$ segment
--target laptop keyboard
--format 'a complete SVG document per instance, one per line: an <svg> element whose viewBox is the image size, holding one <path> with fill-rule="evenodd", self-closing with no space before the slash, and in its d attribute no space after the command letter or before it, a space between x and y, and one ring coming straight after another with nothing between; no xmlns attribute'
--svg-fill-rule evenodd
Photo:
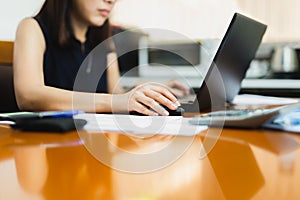
<svg viewBox="0 0 300 200"><path fill-rule="evenodd" d="M178 101L182 104L188 104L193 103L196 97L196 95L194 94L189 94L191 95L187 95L183 97L178 99Z"/></svg>

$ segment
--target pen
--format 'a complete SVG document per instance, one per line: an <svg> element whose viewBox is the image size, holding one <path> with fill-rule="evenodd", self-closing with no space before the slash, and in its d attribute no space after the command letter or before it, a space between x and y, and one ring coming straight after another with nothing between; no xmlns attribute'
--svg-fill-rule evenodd
<svg viewBox="0 0 300 200"><path fill-rule="evenodd" d="M49 111L41 112L37 113L38 117L41 118L62 118L73 117L73 116L78 114L83 113L83 111L77 110L71 110L69 111Z"/></svg>
<svg viewBox="0 0 300 200"><path fill-rule="evenodd" d="M21 112L9 113L5 113L0 115L0 120L14 120L12 121L20 120L31 119L50 118L64 118L73 117L73 116L84 112L80 110L71 110L67 111L52 111L34 112Z"/></svg>

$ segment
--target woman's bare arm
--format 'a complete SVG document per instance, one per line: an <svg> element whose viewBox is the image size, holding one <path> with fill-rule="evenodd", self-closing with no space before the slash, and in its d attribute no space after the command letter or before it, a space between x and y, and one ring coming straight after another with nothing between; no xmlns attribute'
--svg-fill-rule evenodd
<svg viewBox="0 0 300 200"><path fill-rule="evenodd" d="M39 26L35 20L30 18L22 21L18 27L16 37L14 51L14 82L17 102L21 110L41 111L42 110L60 110L79 109L88 112L111 112L136 111L148 115L167 115L166 110L159 104L163 104L171 109L176 109L178 104L176 97L170 91L167 87L161 85L149 83L145 85L139 86L124 94L102 94L78 92L70 91L44 85L43 63L43 59L46 46L43 34ZM122 88L118 84L118 80L120 76L118 70L117 62L116 61L108 71L109 87L109 92L114 92L118 93L122 92ZM108 54L109 62L117 58L114 54Z"/></svg>
<svg viewBox="0 0 300 200"><path fill-rule="evenodd" d="M120 84L120 74L118 62L117 55L115 52L111 52L113 53L109 53L107 57L108 65L107 71L108 81L108 89L109 93L114 94L118 94L126 92Z"/></svg>
<svg viewBox="0 0 300 200"><path fill-rule="evenodd" d="M56 110L79 109L87 111L107 112L111 112L111 95L107 94L99 94L76 92L55 88L44 85L43 64L43 57L46 47L44 38L40 27L34 19L29 18L22 21L18 27L15 43L14 52L14 82L17 102L21 110L31 110L35 111L44 110ZM91 105L87 103L87 99L90 103L90 99L95 99L95 105ZM76 105L73 105L73 97L76 97Z"/></svg>

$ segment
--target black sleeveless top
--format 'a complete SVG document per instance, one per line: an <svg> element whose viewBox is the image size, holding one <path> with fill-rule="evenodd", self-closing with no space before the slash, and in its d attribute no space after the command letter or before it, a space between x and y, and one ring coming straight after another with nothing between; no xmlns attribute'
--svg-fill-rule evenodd
<svg viewBox="0 0 300 200"><path fill-rule="evenodd" d="M88 48L88 44L90 39L88 36L85 43L82 43L72 36L72 48L61 48L55 43L48 30L47 24L39 18L35 17L34 18L40 26L44 36L46 44L46 49L44 55L44 61L43 65L44 79L45 85L68 90L87 92L108 93L107 82L106 70L107 64L107 54L114 49L103 48L105 45L101 45L102 49L98 49L94 54L98 54L92 58L97 61L92 64L85 62L86 66L82 65L84 60L87 56L92 50ZM76 85L74 88L74 84Z"/></svg>

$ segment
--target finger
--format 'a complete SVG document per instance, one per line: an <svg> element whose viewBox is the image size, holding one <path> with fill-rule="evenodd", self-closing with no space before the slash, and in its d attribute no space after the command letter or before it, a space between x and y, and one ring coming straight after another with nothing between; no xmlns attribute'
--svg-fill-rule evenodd
<svg viewBox="0 0 300 200"><path fill-rule="evenodd" d="M167 111L156 101L154 99L147 96L144 96L137 99L139 103L141 103L147 107L160 115L166 116L169 115L168 111Z"/></svg>
<svg viewBox="0 0 300 200"><path fill-rule="evenodd" d="M175 103L171 101L162 94L153 90L147 90L149 91L145 91L145 95L150 98L154 101L154 100L160 104L167 106L169 109L173 110L177 109L179 104L176 98L176 103Z"/></svg>
<svg viewBox="0 0 300 200"><path fill-rule="evenodd" d="M173 106L170 104L175 104L177 109L177 106L181 105L180 104L177 99L172 93L170 90L164 87L154 87L151 89L155 92L157 92L153 94L158 96L157 102L158 100L161 104L162 103L167 106L166 103L171 105L170 106ZM171 108L169 106L167 107Z"/></svg>
<svg viewBox="0 0 300 200"><path fill-rule="evenodd" d="M153 116L157 116L158 114L158 113L148 108L144 105L138 102L136 102L136 104L134 106L134 110L138 112L139 113L143 114L144 115Z"/></svg>

